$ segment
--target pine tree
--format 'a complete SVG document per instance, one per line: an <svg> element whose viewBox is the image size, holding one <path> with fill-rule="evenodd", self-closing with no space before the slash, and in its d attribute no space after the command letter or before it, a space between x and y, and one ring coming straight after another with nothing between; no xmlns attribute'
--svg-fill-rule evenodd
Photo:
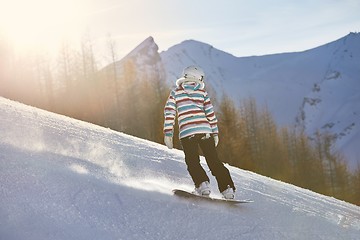
<svg viewBox="0 0 360 240"><path fill-rule="evenodd" d="M259 135L259 120L257 108L256 103L254 98L249 98L243 102L241 108L240 112L243 119L245 123L245 128L243 132L247 142L246 146L250 147L247 151L250 153L250 157L254 167L252 170L260 173L264 167L261 161L260 150L261 145Z"/></svg>
<svg viewBox="0 0 360 240"><path fill-rule="evenodd" d="M349 201L359 206L360 206L360 166L359 164L355 172L352 174L351 179L350 191L350 196Z"/></svg>
<svg viewBox="0 0 360 240"><path fill-rule="evenodd" d="M220 143L218 148L224 162L228 163L235 166L241 166L241 159L236 153L237 150L240 149L242 142L239 129L240 125L239 120L240 119L238 111L233 103L227 95L223 94L223 97L220 104L219 109L217 113L218 122L218 126L220 134Z"/></svg>

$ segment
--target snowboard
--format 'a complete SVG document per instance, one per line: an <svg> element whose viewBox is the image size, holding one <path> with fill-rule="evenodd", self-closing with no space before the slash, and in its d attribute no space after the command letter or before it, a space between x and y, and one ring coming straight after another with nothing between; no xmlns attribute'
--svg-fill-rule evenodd
<svg viewBox="0 0 360 240"><path fill-rule="evenodd" d="M181 197L194 199L197 200L202 200L206 201L223 203L232 204L250 203L254 201L251 200L245 200L229 199L215 198L210 196L206 196L198 195L194 193L189 192L184 190L178 189L174 189L173 192L176 195Z"/></svg>

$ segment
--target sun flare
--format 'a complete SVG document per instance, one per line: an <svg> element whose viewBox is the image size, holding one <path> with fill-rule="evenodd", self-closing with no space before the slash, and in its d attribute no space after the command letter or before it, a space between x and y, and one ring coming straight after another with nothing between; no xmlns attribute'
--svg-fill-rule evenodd
<svg viewBox="0 0 360 240"><path fill-rule="evenodd" d="M78 35L83 27L84 12L79 1L63 0L30 0L32 1L23 0L1 1L0 16L0 34L4 35L15 47L24 50L37 49L50 49L55 47L61 41L71 39Z"/></svg>

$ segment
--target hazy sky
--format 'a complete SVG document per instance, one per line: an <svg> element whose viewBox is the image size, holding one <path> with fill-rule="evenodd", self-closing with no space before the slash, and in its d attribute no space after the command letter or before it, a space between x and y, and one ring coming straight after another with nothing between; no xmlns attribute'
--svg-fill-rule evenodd
<svg viewBox="0 0 360 240"><path fill-rule="evenodd" d="M263 55L273 53L300 51L315 47L342 37L352 31L356 32L360 31L360 0L227 0L84 0L14 0L8 1L0 0L0 30L15 38L19 45L30 45L36 43L43 45L55 46L55 42L65 38L79 39L79 35L87 31L95 43L103 46L109 33L116 42L118 55L122 57L149 36L153 36L161 51L188 39L192 39L208 43L221 50L231 53L236 56Z"/></svg>

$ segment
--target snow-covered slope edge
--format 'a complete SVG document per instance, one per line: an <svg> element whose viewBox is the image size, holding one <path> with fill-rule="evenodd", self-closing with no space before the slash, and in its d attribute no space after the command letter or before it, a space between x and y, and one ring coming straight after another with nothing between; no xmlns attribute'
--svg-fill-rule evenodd
<svg viewBox="0 0 360 240"><path fill-rule="evenodd" d="M171 151L160 145L79 121L44 111L0 98L0 239L193 239L357 239L360 231L360 207L330 198L249 172L229 167L238 188L237 197L254 199L255 203L232 207L202 202L192 202L172 196L171 189L178 187L190 190L192 186L180 151ZM211 177L213 190L215 190L215 180Z"/></svg>

